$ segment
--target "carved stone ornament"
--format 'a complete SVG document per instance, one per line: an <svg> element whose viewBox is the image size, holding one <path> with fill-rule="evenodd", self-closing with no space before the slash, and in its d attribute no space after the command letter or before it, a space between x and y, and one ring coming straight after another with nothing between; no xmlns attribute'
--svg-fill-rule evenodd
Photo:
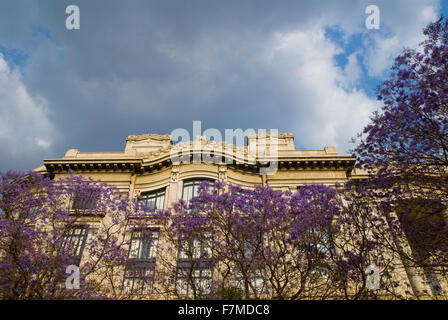
<svg viewBox="0 0 448 320"><path fill-rule="evenodd" d="M219 166L218 177L219 180L222 181L226 181L227 179L227 167L225 166Z"/></svg>
<svg viewBox="0 0 448 320"><path fill-rule="evenodd" d="M150 134L144 134L142 135L129 135L126 140L129 141L138 141L150 139L163 141L164 140L171 140L171 135Z"/></svg>
<svg viewBox="0 0 448 320"><path fill-rule="evenodd" d="M178 182L179 178L179 165L173 165L171 172L170 181L174 183L177 182Z"/></svg>
<svg viewBox="0 0 448 320"><path fill-rule="evenodd" d="M141 190L134 190L133 192L133 196L134 198L138 198L140 196L141 192Z"/></svg>

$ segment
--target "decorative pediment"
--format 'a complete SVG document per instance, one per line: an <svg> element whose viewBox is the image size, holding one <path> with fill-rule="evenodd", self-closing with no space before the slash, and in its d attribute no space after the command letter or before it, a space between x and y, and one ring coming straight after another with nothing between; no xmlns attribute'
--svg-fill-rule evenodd
<svg viewBox="0 0 448 320"><path fill-rule="evenodd" d="M165 140L171 141L171 135L150 134L144 134L142 135L129 135L126 139L126 141L135 141L150 140L167 141Z"/></svg>
<svg viewBox="0 0 448 320"><path fill-rule="evenodd" d="M143 156L148 153L156 152L160 152L162 150L167 150L172 147L171 135L147 134L143 135L131 135L127 137L126 142L125 153L128 154L136 153L137 155L141 155Z"/></svg>

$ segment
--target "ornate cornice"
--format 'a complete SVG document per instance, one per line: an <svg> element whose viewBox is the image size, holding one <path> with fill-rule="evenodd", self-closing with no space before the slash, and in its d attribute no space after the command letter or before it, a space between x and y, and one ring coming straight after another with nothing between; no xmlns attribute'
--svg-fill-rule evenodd
<svg viewBox="0 0 448 320"><path fill-rule="evenodd" d="M169 151L159 155L159 157L150 159L150 161L141 158L137 159L111 159L107 160L91 159L50 159L44 160L44 165L47 172L52 173L58 173L70 170L77 172L131 172L138 173L143 171L150 172L161 169L165 167L170 167L172 164ZM279 169L298 170L342 170L351 171L355 164L357 158L340 156L334 157L272 157L268 157L254 161L248 161L246 157L236 158L236 157L218 153L216 158L221 160L218 164L226 164L226 166L249 171L257 171L260 167L264 167L266 161L277 162ZM193 159L194 151L190 151L185 155L190 159L190 163L194 163Z"/></svg>
<svg viewBox="0 0 448 320"><path fill-rule="evenodd" d="M145 134L141 135L129 135L126 139L126 141L138 141L145 140L149 139L162 141L167 140L171 140L171 135L149 134Z"/></svg>
<svg viewBox="0 0 448 320"><path fill-rule="evenodd" d="M149 152L137 152L136 155L144 159L147 159L156 158L159 156L169 153L172 148L172 146L170 146L168 147L162 148L158 150Z"/></svg>
<svg viewBox="0 0 448 320"><path fill-rule="evenodd" d="M66 159L50 159L44 160L44 166L49 174L66 172L70 170L77 172L133 172L140 171L142 164L142 159L112 159L108 160L96 159Z"/></svg>
<svg viewBox="0 0 448 320"><path fill-rule="evenodd" d="M275 150L274 156L269 156L271 151L269 147L263 148L264 144L252 141L246 146L236 146L225 142L207 141L205 137L200 137L194 141L173 145L170 135L151 134L131 135L126 138L128 143L124 152L110 153L82 153L74 149L68 151L65 157L58 159L52 159L44 160L44 166L46 171L51 174L72 170L78 172L115 172L115 171L136 173L151 172L171 167L180 163L199 163L198 159L205 160L204 155L210 156L205 162L254 173L274 162L280 170L343 170L351 172L357 159L353 157L339 155L334 147L327 147L322 150L295 150L293 144L294 135L290 133L273 133L267 132L262 134L249 135L249 139L256 138L266 139L270 136L275 136L283 140L282 145L283 149ZM220 175L225 179L226 174L223 170ZM177 180L174 175L173 180Z"/></svg>
<svg viewBox="0 0 448 320"><path fill-rule="evenodd" d="M174 165L173 165L170 176L170 182L174 183L178 182L179 178L179 166L180 165L176 164Z"/></svg>
<svg viewBox="0 0 448 320"><path fill-rule="evenodd" d="M294 134L290 133L278 133L267 131L269 132L261 133L252 133L247 136L250 138L261 138L268 137L272 136L277 137L280 139L290 138L294 138Z"/></svg>

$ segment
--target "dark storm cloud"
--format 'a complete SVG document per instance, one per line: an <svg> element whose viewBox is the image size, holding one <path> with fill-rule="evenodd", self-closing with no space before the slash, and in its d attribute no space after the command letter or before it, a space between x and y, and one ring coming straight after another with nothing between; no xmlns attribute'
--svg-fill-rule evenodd
<svg viewBox="0 0 448 320"><path fill-rule="evenodd" d="M303 30L317 31L321 26L338 24L346 30L358 30L362 28L366 2L339 1L78 1L3 1L0 5L0 44L8 48L17 48L27 53L28 58L21 70L21 80L32 97L41 96L46 102L46 117L52 125L51 147L30 153L0 156L0 171L10 167L29 169L41 164L42 158L61 157L68 148L77 148L83 151L123 151L125 137L130 134L155 133L169 133L176 128L191 129L193 120L201 120L203 128L219 128L223 133L225 128L277 128L281 131L296 131L299 122L307 120L294 118L298 109L317 106L302 106L293 92L289 70L278 70L265 59L274 35ZM70 4L78 4L81 14L81 30L65 30L65 7ZM315 146L297 136L296 145L320 148L328 143L324 141Z"/></svg>

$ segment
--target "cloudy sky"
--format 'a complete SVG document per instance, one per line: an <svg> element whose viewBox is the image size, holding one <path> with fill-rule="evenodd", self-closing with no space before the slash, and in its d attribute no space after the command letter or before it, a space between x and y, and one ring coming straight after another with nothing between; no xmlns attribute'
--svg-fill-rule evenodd
<svg viewBox="0 0 448 320"><path fill-rule="evenodd" d="M103 0L1 0L0 9L0 170L29 170L41 165L44 158L62 157L67 149L76 148L82 151L123 151L126 135L149 133L170 134L176 127L192 131L192 120L202 120L202 129L216 128L224 133L224 129L274 129L295 134L296 147L302 149L320 149L329 145L336 146L341 153L347 153L352 146L349 142L366 124L372 111L380 106L375 98L375 88L387 75L395 57L405 47L415 47L422 39L422 28L442 15L448 16L448 0L388 0L384 1L328 0L233 1L199 0L109 1ZM380 30L370 30L365 27L366 7L375 3L380 9ZM76 4L80 10L80 30L66 30L66 6Z"/></svg>

